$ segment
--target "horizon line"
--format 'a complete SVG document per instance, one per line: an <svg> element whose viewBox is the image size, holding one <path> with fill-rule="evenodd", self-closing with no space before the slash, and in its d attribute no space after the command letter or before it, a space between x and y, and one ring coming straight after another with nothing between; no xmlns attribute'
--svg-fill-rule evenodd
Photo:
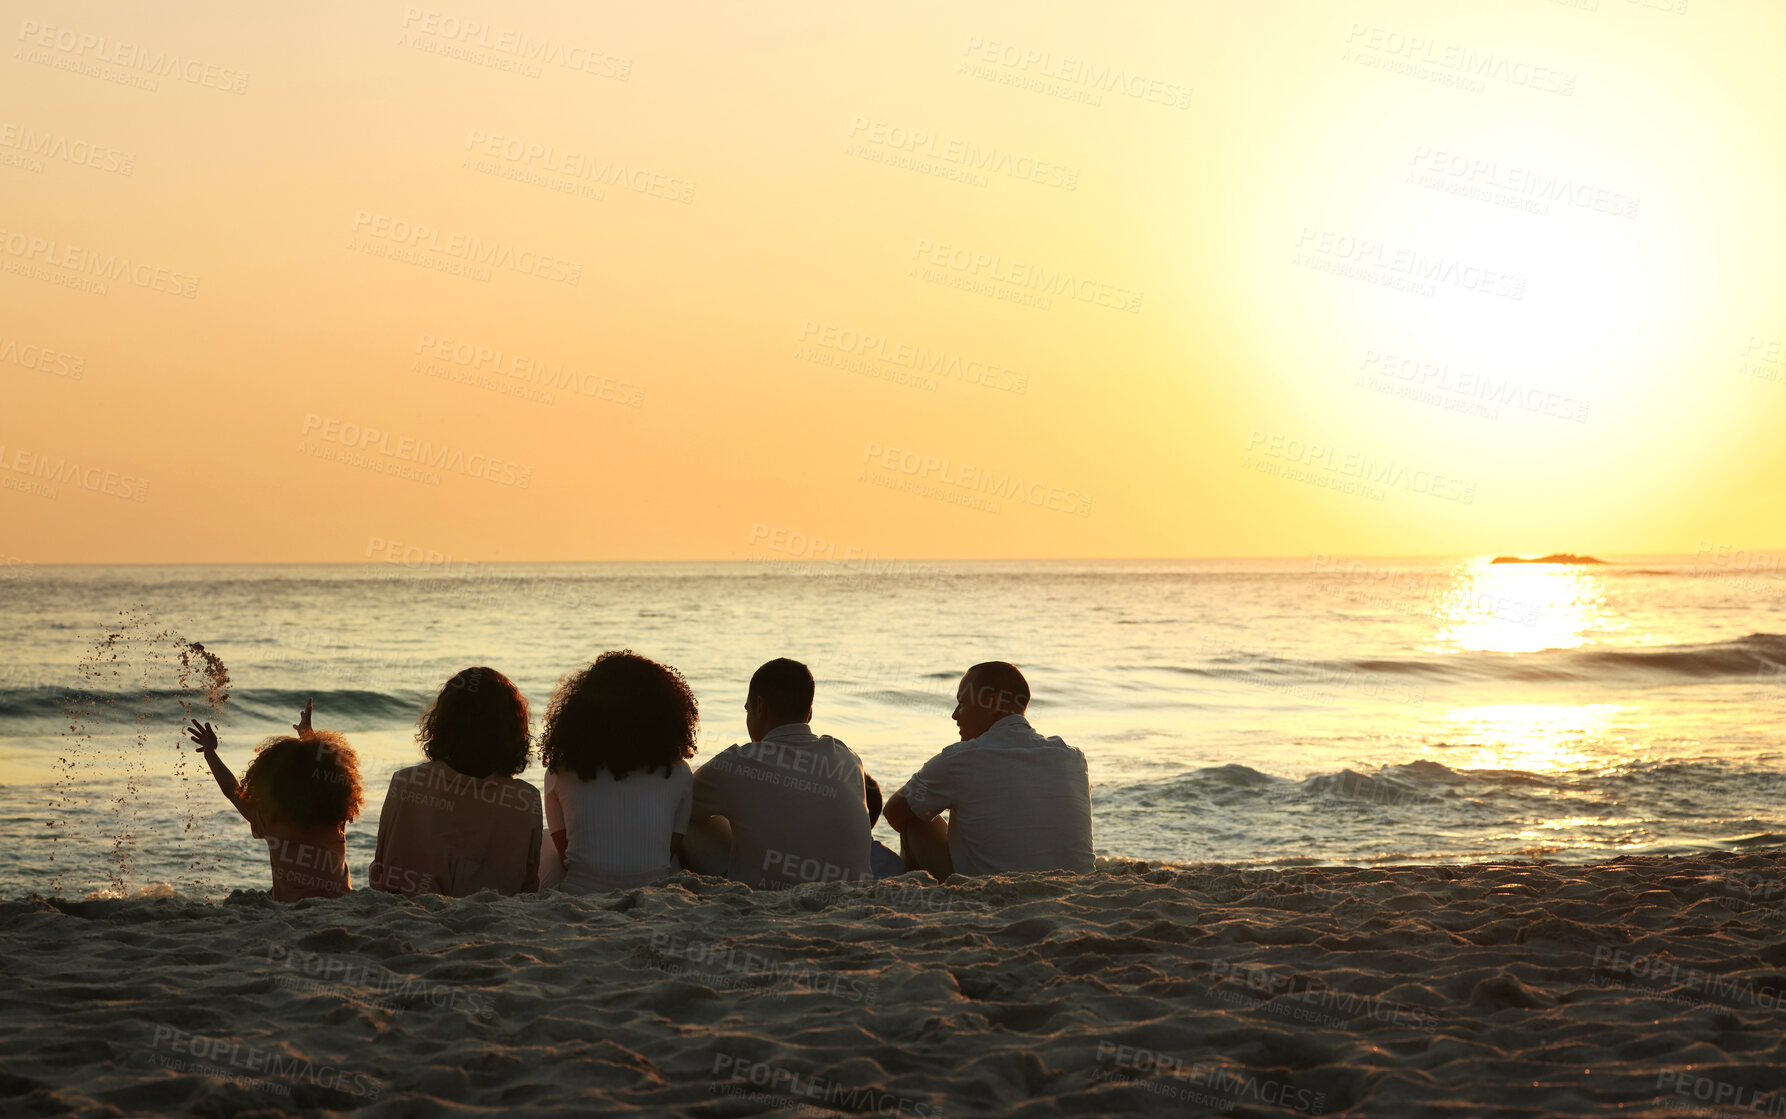
<svg viewBox="0 0 1786 1119"><path fill-rule="evenodd" d="M21 567L223 567L227 566L448 568L468 565L511 566L582 564L756 564L764 566L800 564L845 566L867 562L925 564L1185 562L1231 560L1291 560L1318 557L1357 559L1443 560L1491 558L1503 555L1520 556L1519 552L1372 553L1311 551L1286 554L1250 554L1046 557L1024 556L982 557L927 557L869 554L852 557L747 556L739 557L599 559L461 559L447 556L424 562L366 559L342 560L299 560L114 561L110 560L57 561L19 561ZM1703 549L1693 552L1606 552L1631 559L1714 556ZM1727 549L1725 556L1741 553L1755 555L1786 551L1786 546ZM1592 552L1561 552L1544 554L1570 554L1601 559Z"/></svg>

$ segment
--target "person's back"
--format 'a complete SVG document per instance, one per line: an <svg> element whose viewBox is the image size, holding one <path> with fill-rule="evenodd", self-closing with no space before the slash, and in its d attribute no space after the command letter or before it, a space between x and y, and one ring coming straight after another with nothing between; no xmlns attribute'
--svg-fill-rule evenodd
<svg viewBox="0 0 1786 1119"><path fill-rule="evenodd" d="M547 770L545 808L550 839L543 865L542 884L572 893L584 894L644 886L674 873L689 820L693 779L686 760L696 753L699 706L680 672L627 650L609 651L561 683L551 702L539 746Z"/></svg>
<svg viewBox="0 0 1786 1119"><path fill-rule="evenodd" d="M860 758L835 737L815 735L805 722L777 725L758 741L732 746L710 761L695 775L695 816L722 815L731 823L732 845L727 877L757 887L779 888L810 881L871 879L869 855L871 839Z"/></svg>
<svg viewBox="0 0 1786 1119"><path fill-rule="evenodd" d="M753 675L745 704L746 726L753 741L730 747L700 769L694 776L694 804L689 847L691 866L758 887L780 888L810 881L863 880L872 877L870 858L871 836L862 765L855 753L834 737L815 735L810 728L814 690L812 673L798 661L781 658L763 664Z"/></svg>
<svg viewBox="0 0 1786 1119"><path fill-rule="evenodd" d="M955 873L971 875L1061 869L1087 873L1094 868L1088 771L1084 754L1058 737L1043 737L1021 714L1005 716L980 736L946 747L905 786L906 801L922 815L950 809L949 848Z"/></svg>
<svg viewBox="0 0 1786 1119"><path fill-rule="evenodd" d="M278 823L256 826L252 835L267 842L272 876L271 895L275 901L292 902L309 898L339 897L351 892L352 884L345 849L345 832L340 825L328 825L312 828L296 828Z"/></svg>
<svg viewBox="0 0 1786 1119"><path fill-rule="evenodd" d="M527 781L511 777L473 778L461 773L443 761L430 760L394 772L381 815L377 848L368 876L372 888L408 895L431 893L460 898L487 888L506 895L538 890L537 874L542 836L542 801L540 791Z"/></svg>
<svg viewBox="0 0 1786 1119"><path fill-rule="evenodd" d="M1057 737L1043 737L1025 718L1030 696L1028 685L1014 664L985 662L971 667L959 684L954 715L962 739L938 753L887 802L885 816L902 837L902 857L908 866L925 869L941 880L954 873L975 875L1010 872L1065 870L1083 873L1095 869L1088 770L1084 754ZM946 824L939 814L950 812Z"/></svg>
<svg viewBox="0 0 1786 1119"><path fill-rule="evenodd" d="M367 876L373 889L413 896L424 892L459 898L488 888L505 895L536 891L543 830L540 790L516 776L527 767L530 742L528 702L505 675L489 667L473 667L454 674L418 721L417 739L428 760L394 772L380 817L375 853Z"/></svg>
<svg viewBox="0 0 1786 1119"><path fill-rule="evenodd" d="M565 836L562 878L552 884L568 893L582 894L634 888L665 878L675 870L667 837L686 832L691 809L693 777L687 762L678 760L668 774L660 770L635 771L618 780L606 769L589 781L568 770L548 772L545 795L548 830Z"/></svg>

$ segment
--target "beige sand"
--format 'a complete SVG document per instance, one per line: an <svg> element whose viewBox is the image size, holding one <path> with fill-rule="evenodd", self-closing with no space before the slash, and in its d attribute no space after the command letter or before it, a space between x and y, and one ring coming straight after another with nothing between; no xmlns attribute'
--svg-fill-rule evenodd
<svg viewBox="0 0 1786 1119"><path fill-rule="evenodd" d="M1786 892L1775 856L1626 860L1590 867L1504 865L1260 872L1108 862L1097 875L990 879L957 886L811 884L774 894L689 876L621 895L413 900L370 892L285 906L252 892L212 905L174 898L0 904L7 982L0 996L0 1111L6 1114L361 1110L366 1114L510 1113L1036 1115L1093 1114L1619 1115L1786 1114Z"/></svg>

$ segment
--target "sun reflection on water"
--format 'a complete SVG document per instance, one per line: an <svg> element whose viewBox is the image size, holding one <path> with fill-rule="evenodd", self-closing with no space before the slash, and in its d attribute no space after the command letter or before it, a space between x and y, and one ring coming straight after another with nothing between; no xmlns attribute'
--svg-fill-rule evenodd
<svg viewBox="0 0 1786 1119"><path fill-rule="evenodd" d="M1480 743L1466 758L1450 763L1453 768L1515 770L1537 773L1558 773L1607 763L1608 731L1615 715L1625 709L1621 704L1602 703L1581 705L1509 704L1449 709L1446 714L1453 726L1449 736L1456 741ZM1624 756L1623 745L1617 745L1620 756Z"/></svg>
<svg viewBox="0 0 1786 1119"><path fill-rule="evenodd" d="M1522 654L1583 648L1603 634L1626 628L1608 607L1604 577L1592 566L1553 564L1495 564L1483 556L1458 569L1453 586L1438 598L1434 651L1455 654L1481 653ZM1446 740L1475 746L1453 765L1465 768L1557 773L1629 758L1629 746L1612 729L1613 720L1626 706L1612 703L1516 703L1451 708L1447 712Z"/></svg>
<svg viewBox="0 0 1786 1119"><path fill-rule="evenodd" d="M1494 564L1485 558L1474 560L1459 572L1457 585L1441 596L1437 606L1439 625L1437 636L1442 651L1522 653L1542 650L1575 648L1586 644L1592 631L1622 628L1607 617L1605 588L1601 576L1590 567L1544 564Z"/></svg>

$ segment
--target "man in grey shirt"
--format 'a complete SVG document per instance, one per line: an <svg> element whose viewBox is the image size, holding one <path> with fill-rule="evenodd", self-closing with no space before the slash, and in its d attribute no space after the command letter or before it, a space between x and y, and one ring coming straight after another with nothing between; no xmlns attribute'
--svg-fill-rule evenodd
<svg viewBox="0 0 1786 1119"><path fill-rule="evenodd" d="M810 727L815 686L811 671L799 662L780 657L761 666L752 677L744 711L751 742L729 747L695 772L691 820L685 842L685 866L703 873L722 874L755 887L781 888L808 881L871 879L871 838L862 766L856 754L835 737L814 735Z"/></svg>
<svg viewBox="0 0 1786 1119"><path fill-rule="evenodd" d="M886 820L902 835L901 854L907 866L927 870L941 882L952 873L975 875L1020 871L1067 870L1084 873L1094 869L1088 769L1083 753L1057 737L1040 736L1024 717L1030 698L1028 683L1013 664L996 661L973 665L960 681L953 716L962 738L933 757L885 805ZM938 815L946 809L951 814L947 823Z"/></svg>

